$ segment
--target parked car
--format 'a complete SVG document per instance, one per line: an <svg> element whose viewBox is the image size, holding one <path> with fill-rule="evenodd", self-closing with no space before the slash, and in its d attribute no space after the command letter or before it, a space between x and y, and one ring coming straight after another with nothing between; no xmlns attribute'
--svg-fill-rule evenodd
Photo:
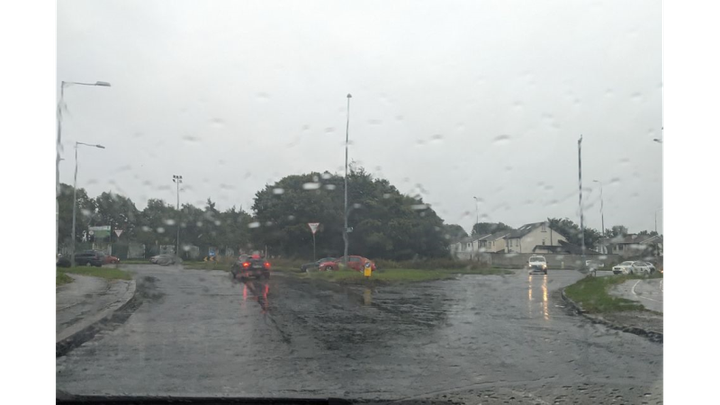
<svg viewBox="0 0 720 405"><path fill-rule="evenodd" d="M590 259L591 260L586 260L585 264L587 269L591 271L600 269L604 268L604 263L598 260Z"/></svg>
<svg viewBox="0 0 720 405"><path fill-rule="evenodd" d="M650 274L654 273L656 270L656 268L652 263L644 261L645 262L641 262L650 269Z"/></svg>
<svg viewBox="0 0 720 405"><path fill-rule="evenodd" d="M61 255L58 255L56 263L57 268L58 267L71 267L71 263L70 259Z"/></svg>
<svg viewBox="0 0 720 405"><path fill-rule="evenodd" d="M377 269L376 264L371 260L361 256L353 255L348 256L347 264L348 268L361 272L364 271L365 265L366 263L370 263L371 271L376 271ZM320 264L320 270L338 270L341 263L343 263L343 258L339 258L334 261L330 262L325 262Z"/></svg>
<svg viewBox="0 0 720 405"><path fill-rule="evenodd" d="M182 263L182 260L178 257L174 255L170 254L160 254L150 258L151 263L160 265L165 266Z"/></svg>
<svg viewBox="0 0 720 405"><path fill-rule="evenodd" d="M94 250L89 250L75 254L75 264L81 266L80 265L101 267L104 263L106 255L102 252Z"/></svg>
<svg viewBox="0 0 720 405"><path fill-rule="evenodd" d="M118 264L120 263L120 259L117 257L110 255L106 255L103 264Z"/></svg>
<svg viewBox="0 0 720 405"><path fill-rule="evenodd" d="M625 261L613 267L613 274L619 275L620 274L624 275L633 274L651 274L651 268L647 263L640 261Z"/></svg>
<svg viewBox="0 0 720 405"><path fill-rule="evenodd" d="M305 272L309 270L316 270L320 269L320 265L327 262L333 262L337 259L333 257L327 257L319 259L313 262L303 264L300 268L301 271Z"/></svg>

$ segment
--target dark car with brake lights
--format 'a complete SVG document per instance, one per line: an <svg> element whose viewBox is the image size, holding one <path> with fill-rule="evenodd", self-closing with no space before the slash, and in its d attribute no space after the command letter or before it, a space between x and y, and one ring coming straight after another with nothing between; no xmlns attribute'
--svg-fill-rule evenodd
<svg viewBox="0 0 720 405"><path fill-rule="evenodd" d="M261 278L268 279L270 276L271 263L257 254L250 256L242 256L231 266L231 274L233 279Z"/></svg>

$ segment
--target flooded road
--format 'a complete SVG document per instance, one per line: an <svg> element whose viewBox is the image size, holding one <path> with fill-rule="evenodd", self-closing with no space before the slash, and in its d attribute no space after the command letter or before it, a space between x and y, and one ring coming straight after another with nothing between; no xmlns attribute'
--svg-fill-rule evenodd
<svg viewBox="0 0 720 405"><path fill-rule="evenodd" d="M396 400L410 402L444 400L478 403L584 403L657 403L662 401L662 345L631 334L610 330L568 313L559 297L559 290L583 276L575 271L550 271L548 275L529 275L522 270L507 276L466 275L453 280L380 287L348 287L276 274L268 281L233 282L227 273L154 266L133 266L142 303L124 324L101 334L56 361L57 388L75 394L284 396L289 397L342 397L351 399Z"/></svg>

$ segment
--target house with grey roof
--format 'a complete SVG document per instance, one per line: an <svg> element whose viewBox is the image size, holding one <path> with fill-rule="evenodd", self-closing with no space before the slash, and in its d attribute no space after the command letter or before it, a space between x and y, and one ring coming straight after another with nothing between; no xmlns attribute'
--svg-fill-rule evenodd
<svg viewBox="0 0 720 405"><path fill-rule="evenodd" d="M645 235L641 236L636 234L630 234L626 235L602 239L599 243L601 250L606 253L619 255L626 258L631 257L636 257L645 255L662 256L663 246L663 237L659 235L651 236Z"/></svg>
<svg viewBox="0 0 720 405"><path fill-rule="evenodd" d="M551 227L547 221L543 221L524 225L504 237L505 241L505 252L510 253L531 253L538 252L542 246L561 246L562 242L567 243L568 241L566 237Z"/></svg>
<svg viewBox="0 0 720 405"><path fill-rule="evenodd" d="M476 246L477 251L483 253L489 253L504 252L506 247L505 241L505 237L513 231L502 231L491 234L482 235L474 241L474 246Z"/></svg>

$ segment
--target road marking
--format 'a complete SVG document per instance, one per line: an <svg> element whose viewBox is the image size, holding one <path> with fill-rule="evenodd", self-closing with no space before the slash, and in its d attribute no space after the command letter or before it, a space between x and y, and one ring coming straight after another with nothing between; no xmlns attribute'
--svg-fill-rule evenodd
<svg viewBox="0 0 720 405"><path fill-rule="evenodd" d="M635 291L635 287L643 280L637 280L637 281L633 286L631 290L632 294L636 296L637 298L644 299L656 302L662 302L651 298L637 295Z"/></svg>

